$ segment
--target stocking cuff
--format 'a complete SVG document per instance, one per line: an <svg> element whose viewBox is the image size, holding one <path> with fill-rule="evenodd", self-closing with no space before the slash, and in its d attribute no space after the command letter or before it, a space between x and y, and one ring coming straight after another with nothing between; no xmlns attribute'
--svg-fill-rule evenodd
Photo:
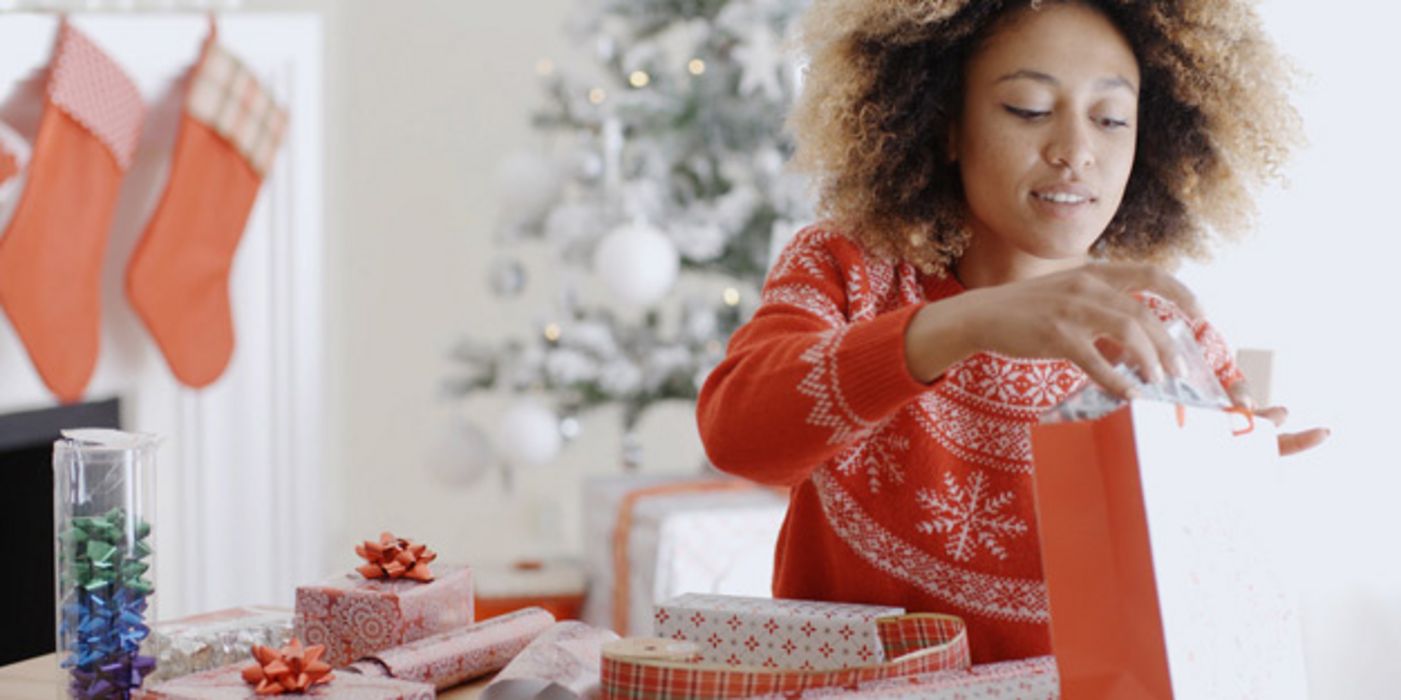
<svg viewBox="0 0 1401 700"><path fill-rule="evenodd" d="M47 89L49 100L88 130L106 146L122 169L128 168L139 139L145 108L139 90L117 63L89 38L66 21L61 24Z"/></svg>
<svg viewBox="0 0 1401 700"><path fill-rule="evenodd" d="M211 41L197 70L188 94L186 109L193 118L207 125L231 143L261 178L271 165L285 132L287 121L286 112L275 103L270 92L244 64L216 42Z"/></svg>

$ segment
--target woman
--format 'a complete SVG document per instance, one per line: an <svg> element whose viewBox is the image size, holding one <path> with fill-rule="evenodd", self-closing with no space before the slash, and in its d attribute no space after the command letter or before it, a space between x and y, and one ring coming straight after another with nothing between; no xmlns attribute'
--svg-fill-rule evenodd
<svg viewBox="0 0 1401 700"><path fill-rule="evenodd" d="M810 74L791 121L798 141L797 162L817 174L826 222L800 232L771 270L757 315L733 336L725 361L708 377L697 416L707 453L719 468L757 481L794 487L776 555L775 596L899 605L913 611L951 612L966 619L975 664L1050 653L1047 600L1039 560L1031 482L1030 428L1039 415L1091 380L1127 397L1134 383L1112 371L1114 361L1129 361L1146 382L1182 370L1161 322L1178 317L1190 323L1211 367L1238 403L1249 406L1248 391L1224 341L1203 319L1192 293L1161 268L1184 254L1203 253L1208 230L1239 231L1249 216L1248 184L1276 173L1298 128L1271 50L1250 10L1235 2L1018 2L819 0L805 22ZM1280 437L1282 453L1310 448L1327 437L1320 429ZM1257 411L1282 422L1284 408Z"/></svg>

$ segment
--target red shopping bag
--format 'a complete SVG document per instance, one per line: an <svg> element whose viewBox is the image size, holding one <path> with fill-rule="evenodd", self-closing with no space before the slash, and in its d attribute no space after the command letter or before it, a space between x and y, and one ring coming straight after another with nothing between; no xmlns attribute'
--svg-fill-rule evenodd
<svg viewBox="0 0 1401 700"><path fill-rule="evenodd" d="M1223 411L1139 400L1096 420L1037 425L1032 436L1042 561L1050 600L1052 641L1063 692L1067 698L1305 698L1306 692L1297 607L1280 567L1280 467L1276 435L1270 423Z"/></svg>

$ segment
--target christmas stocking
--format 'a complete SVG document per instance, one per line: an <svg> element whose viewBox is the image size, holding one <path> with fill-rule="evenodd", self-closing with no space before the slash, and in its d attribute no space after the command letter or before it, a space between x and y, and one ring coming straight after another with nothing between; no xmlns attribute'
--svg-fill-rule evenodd
<svg viewBox="0 0 1401 700"><path fill-rule="evenodd" d="M166 189L126 271L127 296L156 341L177 380L196 389L216 381L229 363L234 347L234 332L228 292L228 279L233 258L263 178L274 157L286 125L286 113L272 102L268 92L246 67L218 44L212 30L191 80L182 115L174 159Z"/></svg>
<svg viewBox="0 0 1401 700"><path fill-rule="evenodd" d="M24 180L23 176L30 157L30 149L28 143L16 132L4 123L0 121L0 231L5 227L18 202Z"/></svg>
<svg viewBox="0 0 1401 700"><path fill-rule="evenodd" d="M46 85L44 109L19 203L0 243L0 301L45 385L64 403L80 399L97 362L100 327L100 273L109 228L121 181L138 142L144 110L139 91L121 69L99 47L66 22L62 22Z"/></svg>

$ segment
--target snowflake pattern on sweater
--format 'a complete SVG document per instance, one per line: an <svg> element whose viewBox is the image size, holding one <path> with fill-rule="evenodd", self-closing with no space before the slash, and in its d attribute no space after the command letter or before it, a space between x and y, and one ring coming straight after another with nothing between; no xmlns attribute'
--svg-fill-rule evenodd
<svg viewBox="0 0 1401 700"><path fill-rule="evenodd" d="M909 610L954 613L966 619L975 663L1049 654L1048 605L1040 565L1032 484L1031 429L1040 415L1080 388L1088 379L1074 364L1058 359L1023 359L983 351L956 363L930 385L910 377L904 355L904 329L922 306L964 291L954 278L921 275L912 265L879 259L830 227L813 226L796 235L771 269L756 316L732 337L725 360L707 377L696 412L708 456L720 469L764 483L794 487L776 558L774 592L777 596L903 606ZM1211 325L1195 321L1194 331L1218 377L1226 386L1241 378L1228 346ZM1145 293L1139 297L1164 320L1187 317L1166 300Z"/></svg>

